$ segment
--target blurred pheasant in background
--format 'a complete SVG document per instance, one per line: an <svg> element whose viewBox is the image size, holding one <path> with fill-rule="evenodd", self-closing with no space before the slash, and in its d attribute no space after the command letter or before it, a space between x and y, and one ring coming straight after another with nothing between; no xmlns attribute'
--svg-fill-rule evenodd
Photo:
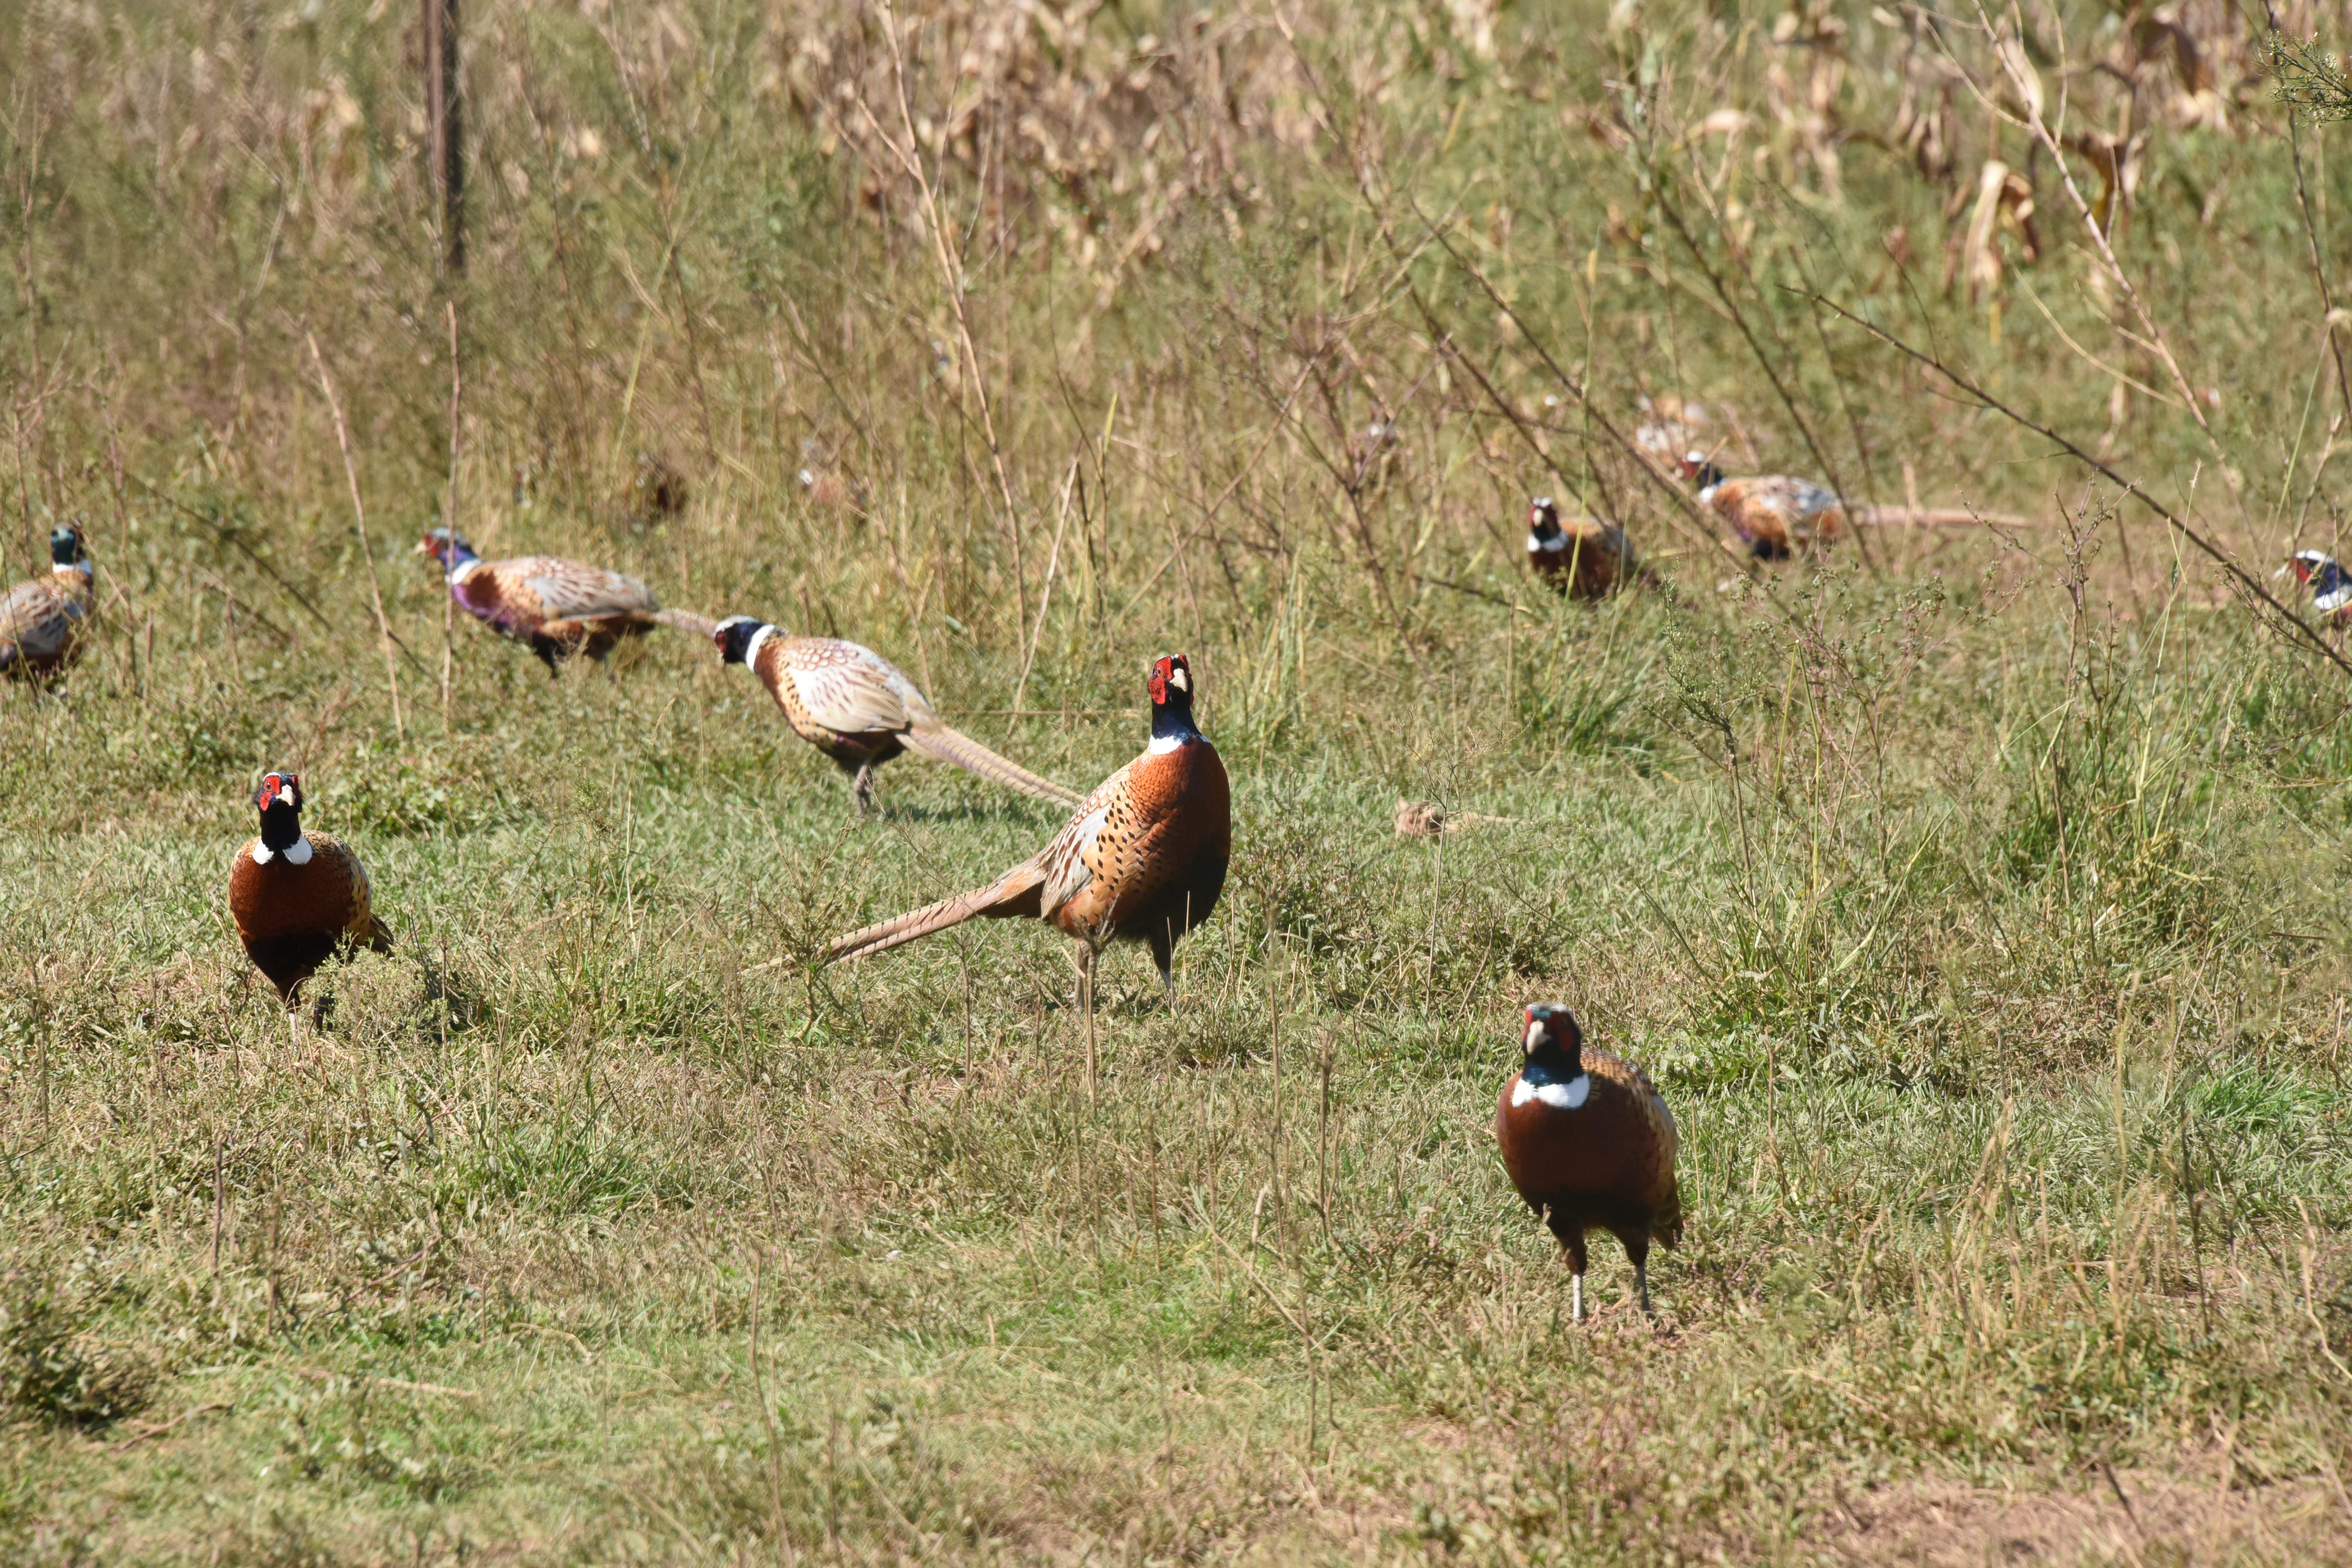
<svg viewBox="0 0 2352 1568"><path fill-rule="evenodd" d="M1821 549L1833 543L1848 528L1847 504L1835 492L1807 480L1785 476L1727 478L1703 452L1687 452L1680 463L1684 477L1697 487L1697 500L1725 521L1759 560L1787 559L1801 549Z"/></svg>
<svg viewBox="0 0 2352 1568"><path fill-rule="evenodd" d="M2295 552L2288 561L2299 582L2311 592L2313 608L2333 622L2340 623L2352 619L2352 582L2336 559L2319 552L2307 550Z"/></svg>
<svg viewBox="0 0 2352 1568"><path fill-rule="evenodd" d="M299 987L338 951L359 946L390 952L393 933L372 910L370 879L354 852L330 835L305 832L299 822L303 798L299 775L276 770L265 775L253 801L260 818L260 835L236 851L228 887L229 910L246 953L291 1010Z"/></svg>
<svg viewBox="0 0 2352 1568"><path fill-rule="evenodd" d="M581 653L602 660L622 637L639 636L661 624L708 636L713 623L689 612L663 609L646 584L617 573L558 557L533 556L494 562L482 561L464 536L436 527L424 537L415 552L436 559L443 568L448 590L457 603L491 630L529 646L556 677L563 661Z"/></svg>
<svg viewBox="0 0 2352 1568"><path fill-rule="evenodd" d="M50 536L52 565L48 577L19 584L0 599L0 672L9 676L40 678L56 673L80 655L83 639L81 632L93 604L92 565L79 531L69 525L57 528Z"/></svg>
<svg viewBox="0 0 2352 1568"><path fill-rule="evenodd" d="M658 453L642 450L636 456L634 472L622 500L625 516L644 527L672 519L684 510L689 496L688 481L677 468Z"/></svg>
<svg viewBox="0 0 2352 1568"><path fill-rule="evenodd" d="M1152 736L1147 751L1097 786L1045 848L985 886L836 939L824 952L825 963L880 952L974 918L1024 918L1045 921L1076 941L1082 994L1091 1007L1094 963L1101 948L1116 939L1145 942L1173 1003L1172 956L1175 942L1214 912L1231 857L1230 792L1221 758L1193 722L1192 679L1184 655L1159 658L1147 682L1152 707Z"/></svg>
<svg viewBox="0 0 2352 1568"><path fill-rule="evenodd" d="M1525 1008L1521 1069L1504 1089L1496 1112L1496 1131L1507 1172L1519 1194L1558 1238L1571 1265L1573 1317L1583 1320L1581 1283L1587 1266L1586 1232L1604 1228L1620 1239L1635 1271L1642 1310L1654 1318L1646 1280L1646 1260L1652 1240L1671 1248L1680 1241L1682 1215L1675 1169L1679 1138L1673 1116L1651 1082L1637 1068L1607 1052L1584 1049L1580 1025L1564 1004L1534 1004Z"/></svg>
<svg viewBox="0 0 2352 1568"><path fill-rule="evenodd" d="M1639 569L1636 555L1622 529L1587 518L1562 520L1552 497L1538 496L1530 503L1527 547L1529 567L1538 579L1560 593L1578 598L1599 598L1628 584Z"/></svg>
<svg viewBox="0 0 2352 1568"><path fill-rule="evenodd" d="M871 650L854 643L829 638L792 637L753 616L737 615L717 623L711 634L725 663L748 665L770 691L792 729L851 776L857 812L863 816L871 804L874 768L907 750L958 767L1014 790L1064 805L1076 805L1078 794L1031 773L943 723L929 700L903 672Z"/></svg>
<svg viewBox="0 0 2352 1568"><path fill-rule="evenodd" d="M1903 524L1922 527L1995 525L2014 528L2032 526L2028 518L1965 507L1875 506L1855 505L1824 486L1785 475L1727 478L1706 454L1692 449L1678 464L1685 479L1697 488L1696 499L1727 522L1758 559L1779 560L1832 545L1853 526Z"/></svg>

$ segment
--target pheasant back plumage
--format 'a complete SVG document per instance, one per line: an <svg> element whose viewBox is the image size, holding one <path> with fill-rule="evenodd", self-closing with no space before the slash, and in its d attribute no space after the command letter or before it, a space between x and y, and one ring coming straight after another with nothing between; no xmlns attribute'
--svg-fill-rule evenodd
<svg viewBox="0 0 2352 1568"><path fill-rule="evenodd" d="M1835 542L1846 530L1849 521L1844 501L1834 491L1805 479L1785 475L1727 479L1709 487L1701 497L1759 557L1773 559L1788 556L1801 549L1825 546Z"/></svg>
<svg viewBox="0 0 2352 1568"><path fill-rule="evenodd" d="M65 568L53 571L47 579L20 583L0 599L0 672L37 676L48 675L72 662L80 654L85 624L95 601L91 575L85 570Z"/></svg>
<svg viewBox="0 0 2352 1568"><path fill-rule="evenodd" d="M527 643L552 666L559 658L583 654L602 658L621 637L641 634L658 623L659 602L646 584L619 573L560 557L530 556L496 562L468 561L448 574L449 591L460 605L489 628L508 637Z"/></svg>
<svg viewBox="0 0 2352 1568"><path fill-rule="evenodd" d="M866 647L837 639L771 636L755 655L755 671L768 688L794 733L845 766L856 767L882 762L901 753L899 734L919 721L937 721L929 702L900 671Z"/></svg>

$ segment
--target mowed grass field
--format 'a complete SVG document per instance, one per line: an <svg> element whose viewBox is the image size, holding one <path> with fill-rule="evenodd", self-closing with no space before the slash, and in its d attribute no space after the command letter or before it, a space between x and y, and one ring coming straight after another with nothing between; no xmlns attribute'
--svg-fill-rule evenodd
<svg viewBox="0 0 2352 1568"><path fill-rule="evenodd" d="M2096 454L2285 600L2288 548L2335 548L2344 397L2311 255L2333 258L2331 130L2288 132L2242 19L2190 9L2177 36L2075 5L2027 16L2032 57L2084 125L2152 125L2107 237L2146 318L2104 267L1973 12L1928 26L1864 8L1047 8L485 4L466 7L469 256L453 277L425 175L414 7L10 7L5 83L7 568L25 578L52 522L79 521L99 565L89 650L58 691L0 690L0 1558L30 1563L1250 1562L2314 1563L2352 1558L2352 1106L2345 1084L2352 679L2148 510L1804 297L1834 299ZM1034 925L982 921L853 967L811 968L830 936L985 879L1045 842L1056 813L913 757L884 766L870 819L747 674L670 630L561 678L460 619L408 548L451 512L488 555L562 552L640 574L672 605L856 638L903 665L960 728L1079 789L1141 749L1149 658L1186 650L1234 789L1235 863L1215 918L1180 949L1174 1012L1139 951L1107 960L1092 1073L1066 942ZM1508 1188L1489 1128L1533 999L1558 999L1656 1079L1680 1120L1685 1245L1653 1258L1655 1327L1601 1239L1577 1326L1555 1246ZM301 769L310 825L358 848L398 948L328 973L297 1031L237 948L224 887L265 767ZM1615 440L1673 395L1727 467L1826 476L1886 507L1993 508L1987 526L1875 526L1822 563L1753 569ZM1598 605L1556 601L1518 569L1532 491L1622 521L1655 577ZM1400 801L1462 814L1442 839L1400 835Z"/></svg>

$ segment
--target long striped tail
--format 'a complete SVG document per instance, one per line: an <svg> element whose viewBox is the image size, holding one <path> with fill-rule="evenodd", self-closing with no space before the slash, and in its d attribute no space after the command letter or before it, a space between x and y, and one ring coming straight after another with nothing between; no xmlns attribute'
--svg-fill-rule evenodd
<svg viewBox="0 0 2352 1568"><path fill-rule="evenodd" d="M943 727L912 727L899 736L903 746L930 759L957 766L1011 789L1061 805L1075 805L1083 798L1079 794L1031 773L953 729Z"/></svg>
<svg viewBox="0 0 2352 1568"><path fill-rule="evenodd" d="M652 618L656 622L706 640L716 633L717 622L711 618L690 611L677 609L661 609L652 613Z"/></svg>
<svg viewBox="0 0 2352 1568"><path fill-rule="evenodd" d="M826 948L822 963L828 964L887 951L974 918L1036 917L1040 912L1044 871L1033 863L1024 863L992 884L892 918L836 939Z"/></svg>
<svg viewBox="0 0 2352 1568"><path fill-rule="evenodd" d="M1857 524L1879 527L1917 526L1933 527L1970 527L1980 523L2013 529L2035 527L2032 520L2012 514L1974 510L1964 508L1924 508L1915 511L1907 506L1891 505L1873 507L1851 504L1847 509L1850 519Z"/></svg>

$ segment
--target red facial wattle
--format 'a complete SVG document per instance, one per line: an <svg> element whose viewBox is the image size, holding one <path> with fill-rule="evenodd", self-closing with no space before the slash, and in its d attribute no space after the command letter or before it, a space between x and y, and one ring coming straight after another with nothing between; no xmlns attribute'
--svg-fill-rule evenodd
<svg viewBox="0 0 2352 1568"><path fill-rule="evenodd" d="M1172 661L1165 658L1157 662L1147 684L1150 699L1155 705L1164 705L1167 700L1170 676L1172 670Z"/></svg>

